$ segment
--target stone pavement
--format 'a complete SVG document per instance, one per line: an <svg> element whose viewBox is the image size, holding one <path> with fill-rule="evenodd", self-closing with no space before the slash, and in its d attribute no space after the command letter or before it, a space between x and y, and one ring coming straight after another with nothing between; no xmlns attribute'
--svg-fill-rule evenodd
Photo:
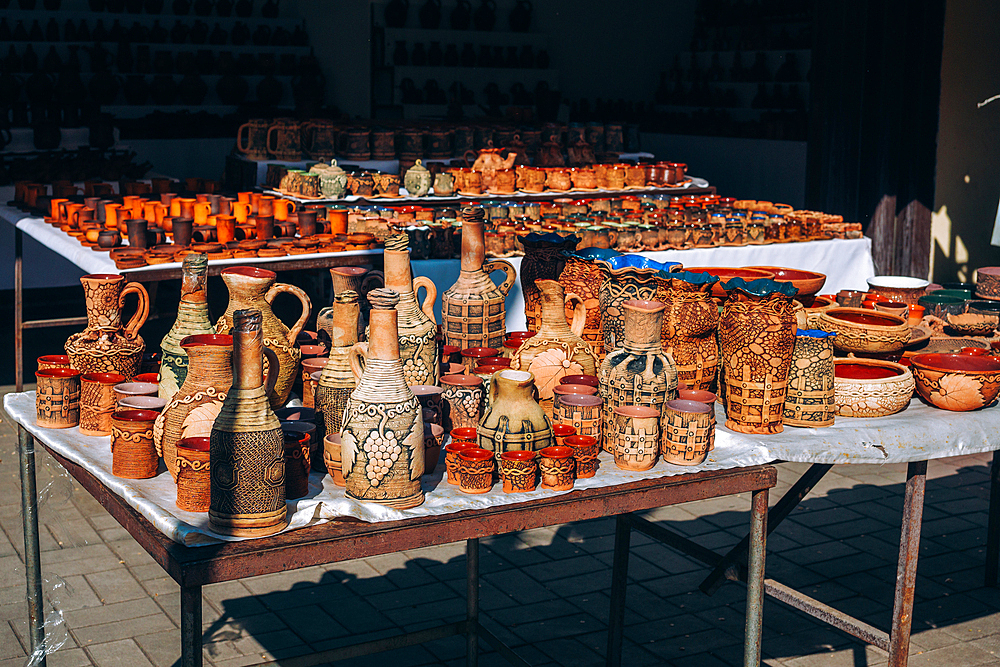
<svg viewBox="0 0 1000 667"><path fill-rule="evenodd" d="M278 659L461 619L465 615L464 542L214 585L204 588L205 664L230 667L251 664L265 657ZM47 578L52 641L65 644L47 659L52 667L179 665L179 590L135 541L46 454L38 461L43 575ZM605 519L483 539L481 556L483 624L513 646L533 665L603 665L614 521ZM768 540L767 575L886 630L890 619L905 465L836 467ZM912 667L1000 664L1000 590L982 588L989 486L988 454L930 462L910 659ZM729 582L710 598L696 589L707 570L699 563L633 533L624 664L637 667L656 664L707 667L742 664L745 587ZM0 667L25 665L26 615L15 426L0 413ZM763 663L793 667L872 666L886 664L886 655L775 601L765 599ZM717 551L735 544L748 528L748 495L685 504L646 514ZM456 637L354 661L358 665L464 665L464 638ZM772 503L808 466L782 463ZM485 650L481 665L505 664L496 654Z"/></svg>

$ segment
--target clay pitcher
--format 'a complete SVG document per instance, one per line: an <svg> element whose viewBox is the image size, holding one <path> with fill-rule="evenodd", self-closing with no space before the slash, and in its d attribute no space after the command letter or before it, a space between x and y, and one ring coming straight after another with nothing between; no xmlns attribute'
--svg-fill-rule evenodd
<svg viewBox="0 0 1000 667"><path fill-rule="evenodd" d="M138 371L144 349L144 342L138 332L148 317L149 299L145 288L139 283L127 283L124 276L110 274L92 274L81 277L85 293L88 318L88 326L84 331L71 335L65 344L71 367L83 373L118 373L130 381ZM139 298L138 308L128 324L123 327L121 321L121 312L126 295L136 293Z"/></svg>
<svg viewBox="0 0 1000 667"><path fill-rule="evenodd" d="M384 286L384 275L382 271L368 269L364 267L350 266L332 267L330 272L334 297L349 290L358 293L360 302L364 304L367 293L376 286ZM317 315L317 331L325 331L332 336L332 319L331 307L325 307ZM366 318L363 313L368 309L362 308L362 317L359 321L359 334L363 334Z"/></svg>
<svg viewBox="0 0 1000 667"><path fill-rule="evenodd" d="M481 208L463 208L461 268L460 276L453 286L446 291L442 298L442 311L444 344L457 346L461 349L480 347L502 348L505 331L505 299L516 277L516 271L510 263L504 260L493 260L485 263L485 240L483 226L485 211ZM498 269L504 270L507 279L498 287L491 279L489 274Z"/></svg>
<svg viewBox="0 0 1000 667"><path fill-rule="evenodd" d="M181 344L186 337L201 334L213 334L215 331L209 319L207 300L207 273L208 263L207 254L193 253L184 257L182 268L181 296L178 305L177 316L171 329L161 341L161 358L158 396L169 401L184 383L188 370L188 356Z"/></svg>
<svg viewBox="0 0 1000 667"><path fill-rule="evenodd" d="M554 444L551 422L535 399L534 377L531 372L507 369L494 373L490 381L488 407L478 427L479 447L498 453L514 450L540 450Z"/></svg>
<svg viewBox="0 0 1000 667"><path fill-rule="evenodd" d="M541 324L535 336L526 339L513 356L510 365L512 369L530 371L534 376L540 402L550 418L552 411L553 388L567 375L596 375L598 360L590 346L581 336L588 312L581 298L574 294L564 294L563 286L555 280L537 280L536 285L541 295ZM573 305L573 320L572 327L567 324L564 308Z"/></svg>
<svg viewBox="0 0 1000 667"><path fill-rule="evenodd" d="M184 438L210 437L213 424L233 383L232 368L232 335L199 334L187 337L180 342L187 363L185 379L178 391L174 393L154 423L153 438L157 453L162 456L168 470L176 481L179 471L177 460L177 443Z"/></svg>
<svg viewBox="0 0 1000 667"><path fill-rule="evenodd" d="M542 295L535 283L538 279L558 280L566 262L565 252L573 252L579 240L576 235L563 236L552 232L550 233L530 233L520 238L525 254L520 267L520 281L524 302L524 309L528 330L537 332L540 323Z"/></svg>
<svg viewBox="0 0 1000 667"><path fill-rule="evenodd" d="M369 297L372 305L369 343L359 343L352 348L351 364L357 383L346 408L341 436L342 467L348 497L389 506L398 509L408 509L424 503L424 494L419 480L425 470L424 451L424 428L419 401L406 384L399 352L397 293L389 288L372 290Z"/></svg>
<svg viewBox="0 0 1000 667"><path fill-rule="evenodd" d="M391 235L385 242L384 264L385 268L385 286L400 294L396 309L399 314L397 324L400 352L405 377L408 385L438 385L440 378L440 351L436 339L438 329L433 309L437 294L437 288L431 279L421 276L413 278L409 255L407 250L408 238L405 234ZM417 293L422 286L425 290L425 298L418 306Z"/></svg>
<svg viewBox="0 0 1000 667"><path fill-rule="evenodd" d="M233 313L238 310L255 309L261 311L264 345L274 352L279 365L276 382L269 397L272 408L277 409L286 405L293 384L299 372L301 352L295 341L311 314L311 303L304 291L297 287L283 283L275 283L276 273L267 270L251 267L233 267L222 271L220 275L228 288L230 297L226 312L215 325L216 332L222 334L231 333L233 326ZM285 291L297 297L302 305L302 313L290 330L272 313L271 304L276 296Z"/></svg>
<svg viewBox="0 0 1000 667"><path fill-rule="evenodd" d="M209 512L209 526L220 534L244 537L260 537L278 532L288 524L285 497L284 445L280 423L269 405L268 398L277 376L278 361L263 342L263 318L260 310L236 310L233 314L232 385L215 420L210 437L211 502ZM263 356L270 357L269 371L266 384L263 380Z"/></svg>

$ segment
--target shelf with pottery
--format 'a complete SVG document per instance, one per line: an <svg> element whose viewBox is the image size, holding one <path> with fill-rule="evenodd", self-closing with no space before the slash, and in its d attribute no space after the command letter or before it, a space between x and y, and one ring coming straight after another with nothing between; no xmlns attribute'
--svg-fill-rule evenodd
<svg viewBox="0 0 1000 667"><path fill-rule="evenodd" d="M148 28L159 22L168 30L177 22L192 24L197 20L212 26L216 23L229 30L239 21L255 28L259 24L291 30L303 24L303 20L299 18L269 18L261 16L259 11L247 17L230 16L220 17L213 13L208 15L199 15L192 12L181 14L175 14L166 7L163 12L155 14L122 12L118 13L67 9L47 10L42 7L30 10L9 7L4 9L4 15L12 30L18 20L24 22L26 30L31 28L31 21L38 20L43 32L49 19L56 19L62 28L63 23L68 20L75 22L86 20L92 31L98 20L103 21L105 28L110 30L114 22L119 22L127 33L132 23L138 23ZM88 45L94 45L92 39Z"/></svg>
<svg viewBox="0 0 1000 667"><path fill-rule="evenodd" d="M546 47L549 39L547 33L516 32L493 30L489 31L442 29L404 28L383 27L388 52L392 52L388 45L393 45L398 41L404 41L409 45L417 43L429 44L436 41L443 46L451 44L462 45L470 43L477 47L484 46L518 46L529 45L533 47Z"/></svg>

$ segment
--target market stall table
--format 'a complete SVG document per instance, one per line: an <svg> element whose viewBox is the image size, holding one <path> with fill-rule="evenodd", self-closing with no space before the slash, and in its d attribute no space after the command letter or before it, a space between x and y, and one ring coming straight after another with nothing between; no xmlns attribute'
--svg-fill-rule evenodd
<svg viewBox="0 0 1000 667"><path fill-rule="evenodd" d="M296 665L319 664L459 634L467 636L467 664L476 665L480 635L513 664L527 665L478 623L478 539L484 537L544 526L611 516L692 501L747 492L752 493L751 532L760 540L751 557L747 609L745 665L758 665L760 652L765 526L768 491L776 482L775 468L765 465L676 474L561 493L533 494L529 501L390 521L364 522L347 516L265 538L187 547L169 537L137 510L135 501L120 496L87 467L60 453L66 451L67 433L76 429L55 431L38 428L24 408L26 402L34 402L32 393L5 396L5 407L18 423L31 650L44 644L41 610L41 584L34 465L34 447L36 440L93 495L181 587L181 623L182 665L201 665L201 587L207 584L467 539L467 618L463 621L400 636L332 650L294 661ZM611 634L608 662L620 661L621 644ZM627 573L615 570L612 579L624 581Z"/></svg>

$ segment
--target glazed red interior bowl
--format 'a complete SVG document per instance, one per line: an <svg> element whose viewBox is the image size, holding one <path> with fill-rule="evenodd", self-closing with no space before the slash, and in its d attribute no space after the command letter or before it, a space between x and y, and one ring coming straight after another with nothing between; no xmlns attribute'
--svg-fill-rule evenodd
<svg viewBox="0 0 1000 667"><path fill-rule="evenodd" d="M900 317L877 311L863 312L856 312L860 309L833 308L826 311L826 316L864 326L872 326L895 327L906 323L906 320Z"/></svg>
<svg viewBox="0 0 1000 667"><path fill-rule="evenodd" d="M826 274L804 270L770 266L755 266L750 268L767 271L774 274L774 281L791 282L798 290L796 297L805 306L809 308L812 304L812 297L820 291L826 281Z"/></svg>
<svg viewBox="0 0 1000 667"><path fill-rule="evenodd" d="M883 379L902 375L903 371L899 369L885 366L879 366L860 364L854 364L847 362L842 362L835 365L835 374L836 378L859 380Z"/></svg>
<svg viewBox="0 0 1000 667"><path fill-rule="evenodd" d="M957 354L933 353L927 353L911 356L910 361L912 366L945 372L975 373L995 373L1000 371L1000 360L992 357Z"/></svg>

